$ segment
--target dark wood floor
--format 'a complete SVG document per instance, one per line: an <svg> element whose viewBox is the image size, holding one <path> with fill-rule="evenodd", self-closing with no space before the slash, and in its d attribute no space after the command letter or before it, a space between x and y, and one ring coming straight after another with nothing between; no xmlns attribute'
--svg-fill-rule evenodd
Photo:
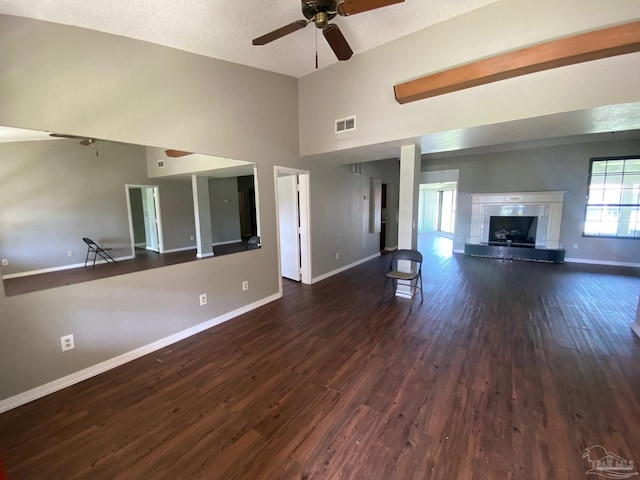
<svg viewBox="0 0 640 480"><path fill-rule="evenodd" d="M195 249L185 251L163 254L136 248L136 254L135 258L114 263L95 264L95 267L89 266L13 278L4 280L5 295L10 296L57 287L68 285L150 269L198 260ZM237 253L247 250L247 243L240 242L231 244L217 246L213 247L214 256L219 256Z"/></svg>
<svg viewBox="0 0 640 480"><path fill-rule="evenodd" d="M427 255L425 267L425 302L409 311L409 301L398 297L378 306L388 256L373 260L310 287L286 282L284 298L155 353L0 416L0 451L10 480L71 479L266 479L448 480L479 479L584 479L590 466L583 456L586 446L599 445L640 466L640 341L631 330L640 291L638 270L609 267L539 264L438 254L437 244Z"/></svg>

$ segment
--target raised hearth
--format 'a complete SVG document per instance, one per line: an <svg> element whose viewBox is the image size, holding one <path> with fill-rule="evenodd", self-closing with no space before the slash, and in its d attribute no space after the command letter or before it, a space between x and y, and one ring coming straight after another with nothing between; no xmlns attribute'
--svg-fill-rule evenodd
<svg viewBox="0 0 640 480"><path fill-rule="evenodd" d="M465 244L465 255L502 259L511 260L518 260L555 263L564 263L565 251L562 249L552 249L524 248L482 244Z"/></svg>

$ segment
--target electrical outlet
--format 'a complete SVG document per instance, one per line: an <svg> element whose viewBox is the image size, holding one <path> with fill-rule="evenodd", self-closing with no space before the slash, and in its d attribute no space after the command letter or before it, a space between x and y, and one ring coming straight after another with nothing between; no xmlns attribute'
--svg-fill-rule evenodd
<svg viewBox="0 0 640 480"><path fill-rule="evenodd" d="M69 250L68 252L67 250L67 256L69 257L73 256L73 251Z"/></svg>
<svg viewBox="0 0 640 480"><path fill-rule="evenodd" d="M61 347L62 352L64 352L75 348L74 334L69 334L71 335L67 335L60 337Z"/></svg>
<svg viewBox="0 0 640 480"><path fill-rule="evenodd" d="M1 263L3 267L4 266L8 266L9 262L8 263L8 259L2 259Z"/></svg>
<svg viewBox="0 0 640 480"><path fill-rule="evenodd" d="M351 249L347 249L347 256L351 256Z"/></svg>
<svg viewBox="0 0 640 480"><path fill-rule="evenodd" d="M573 249L578 249L578 244L576 243L573 244Z"/></svg>
<svg viewBox="0 0 640 480"><path fill-rule="evenodd" d="M190 237L191 242L192 241L194 241L194 239L195 239L193 235Z"/></svg>
<svg viewBox="0 0 640 480"><path fill-rule="evenodd" d="M243 281L242 284L242 290L244 291L248 291L249 287L249 282L247 281Z"/></svg>
<svg viewBox="0 0 640 480"><path fill-rule="evenodd" d="M335 254L335 259L338 260L339 260L340 256L338 252Z"/></svg>
<svg viewBox="0 0 640 480"><path fill-rule="evenodd" d="M199 297L200 306L206 305L207 303L207 295L205 294L201 294Z"/></svg>

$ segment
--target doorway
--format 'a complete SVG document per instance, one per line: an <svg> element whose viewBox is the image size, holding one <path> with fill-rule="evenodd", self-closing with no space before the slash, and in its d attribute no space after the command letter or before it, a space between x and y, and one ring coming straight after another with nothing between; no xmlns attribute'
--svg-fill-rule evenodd
<svg viewBox="0 0 640 480"><path fill-rule="evenodd" d="M159 186L137 185L126 185L126 191L128 212L132 255L135 257L136 248L160 253L164 253L161 216L159 197Z"/></svg>
<svg viewBox="0 0 640 480"><path fill-rule="evenodd" d="M278 245L280 276L292 280L307 284L311 284L309 213L309 172L305 171L274 166L276 202ZM282 293L282 281L280 287Z"/></svg>
<svg viewBox="0 0 640 480"><path fill-rule="evenodd" d="M420 182L418 216L418 232L419 238L438 238L448 240L439 243L452 252L454 251L454 243L457 202L457 196L459 169L422 172Z"/></svg>

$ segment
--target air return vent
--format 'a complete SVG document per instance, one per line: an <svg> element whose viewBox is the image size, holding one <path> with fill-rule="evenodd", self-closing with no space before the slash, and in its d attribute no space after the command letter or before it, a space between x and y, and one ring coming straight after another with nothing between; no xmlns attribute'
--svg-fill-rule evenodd
<svg viewBox="0 0 640 480"><path fill-rule="evenodd" d="M347 118L336 120L335 125L335 132L340 133L348 131L355 130L356 126L356 117L352 116Z"/></svg>

